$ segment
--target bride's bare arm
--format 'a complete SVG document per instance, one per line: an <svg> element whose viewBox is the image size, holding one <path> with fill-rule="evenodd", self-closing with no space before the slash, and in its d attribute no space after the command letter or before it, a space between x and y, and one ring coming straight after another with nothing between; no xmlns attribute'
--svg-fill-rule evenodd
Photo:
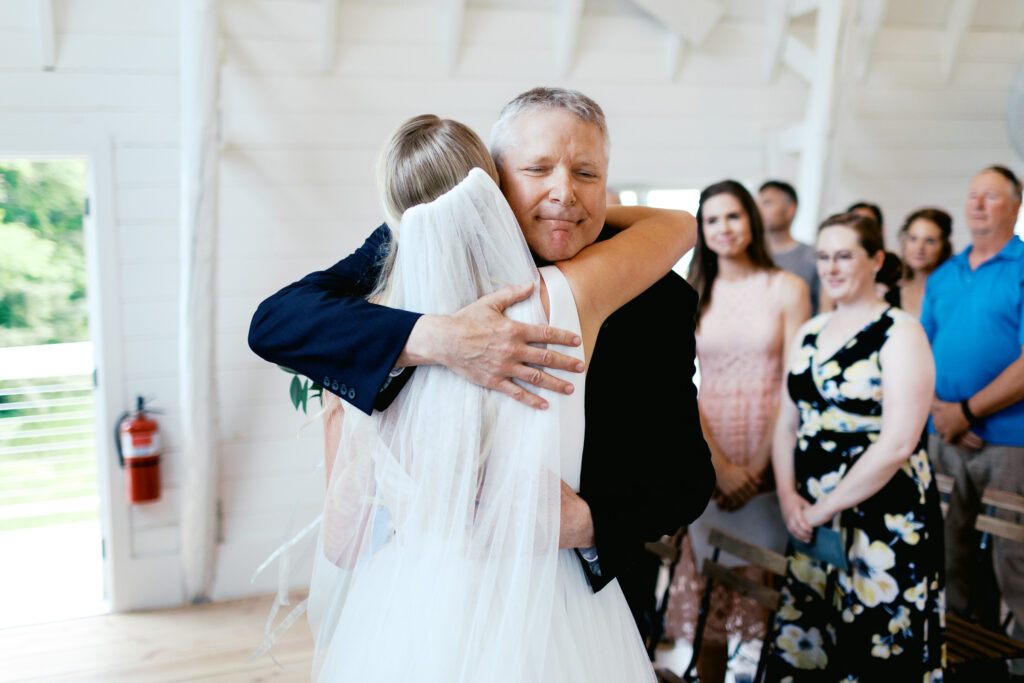
<svg viewBox="0 0 1024 683"><path fill-rule="evenodd" d="M670 210L644 206L635 206L613 205L607 207L605 223L606 226L620 231L630 227L642 220L664 214L673 210Z"/></svg>
<svg viewBox="0 0 1024 683"><path fill-rule="evenodd" d="M647 207L617 207L608 208L607 224L624 229L612 238L596 243L584 249L573 258L557 264L570 282L584 328L598 326L613 312L648 288L665 275L684 254L694 246L696 238L696 221L688 212Z"/></svg>

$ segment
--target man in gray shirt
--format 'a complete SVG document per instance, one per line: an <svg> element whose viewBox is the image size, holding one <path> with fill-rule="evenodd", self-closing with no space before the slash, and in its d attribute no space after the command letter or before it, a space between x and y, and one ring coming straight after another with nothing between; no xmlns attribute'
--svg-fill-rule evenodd
<svg viewBox="0 0 1024 683"><path fill-rule="evenodd" d="M816 266L816 251L814 247L795 240L789 232L798 207L798 198L795 189L788 183L778 180L768 180L760 187L757 198L757 202L765 228L766 244L774 262L781 268L802 278L806 283L810 292L812 314L817 314L819 306L819 279Z"/></svg>

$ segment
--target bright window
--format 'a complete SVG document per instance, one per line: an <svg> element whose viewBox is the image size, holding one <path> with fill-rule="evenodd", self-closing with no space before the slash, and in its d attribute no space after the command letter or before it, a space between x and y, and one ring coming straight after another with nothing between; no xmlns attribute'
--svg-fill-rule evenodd
<svg viewBox="0 0 1024 683"><path fill-rule="evenodd" d="M627 189L619 191L620 199L623 205L638 205L672 209L683 210L695 215L699 205L700 190L693 188L680 189L658 188L648 189ZM692 256L693 250L689 250L672 269L685 278Z"/></svg>

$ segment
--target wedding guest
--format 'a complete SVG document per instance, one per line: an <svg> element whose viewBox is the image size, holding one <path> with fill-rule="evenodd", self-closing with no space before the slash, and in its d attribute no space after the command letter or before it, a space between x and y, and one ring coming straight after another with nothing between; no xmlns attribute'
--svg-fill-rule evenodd
<svg viewBox="0 0 1024 683"><path fill-rule="evenodd" d="M921 326L913 317L878 298L873 277L883 262L882 242L874 221L848 212L831 217L820 226L817 244L822 289L836 302L836 310L816 316L800 329L789 360L789 373L774 437L772 458L780 506L790 534L803 544L836 538L838 558L813 549L797 550L792 544L767 672L768 681L935 681L943 673L943 576L941 510L929 460L920 438L935 377L928 342Z"/></svg>
<svg viewBox="0 0 1024 683"><path fill-rule="evenodd" d="M973 520L982 509L981 494L987 486L1024 494L1024 241L1013 232L1021 206L1021 182L1009 168L994 165L979 172L970 183L965 204L965 214L971 242L967 248L944 263L929 276L920 316L935 356L936 383L931 412L929 449L938 469L955 479L945 523L946 557L950 610L965 617L977 616L990 627L998 627L1000 595L1015 616L1012 636L1024 639L1024 574L1024 545L999 538L994 539L992 557L999 594L982 591L972 598L972 586L991 584L992 577L977 574L978 535ZM1024 660L1013 660L1010 670L1016 675L1024 675Z"/></svg>
<svg viewBox="0 0 1024 683"><path fill-rule="evenodd" d="M725 180L703 190L697 214L698 238L688 278L699 294L696 341L701 375L698 403L702 427L711 453L718 483L714 496L715 502L689 528L683 559L675 575L666 617L670 635L692 638L704 582L698 578L695 548L702 548L712 526L761 544L783 549L785 536L775 493L763 491L782 379L786 345L809 315L808 287L800 277L776 267L767 253L760 213L750 193L737 181ZM764 637L767 613L752 601L715 584L697 666L701 682L723 682L727 668L729 635L739 635L745 640ZM767 573L749 566L739 571L765 583L769 580Z"/></svg>
<svg viewBox="0 0 1024 683"><path fill-rule="evenodd" d="M903 266L899 256L894 253L885 250L885 241L882 211L877 204L862 201L852 204L846 211L862 216L871 220L883 246L883 263L875 273L876 291L879 297L893 304L898 294L893 292L902 274ZM834 303L826 294L822 294L820 312L826 312L834 309Z"/></svg>
<svg viewBox="0 0 1024 683"><path fill-rule="evenodd" d="M820 285L816 267L816 253L814 247L797 240L791 236L791 226L798 208L798 198L796 190L790 184L780 180L769 180L761 185L757 197L757 204L763 220L768 251L777 266L802 278L809 289L812 315L818 310Z"/></svg>
<svg viewBox="0 0 1024 683"><path fill-rule="evenodd" d="M922 302L925 290L925 284L930 274L953 254L950 238L952 229L952 217L940 208L921 208L908 215L899 232L902 249L903 267L902 277L897 286L890 291L889 302L920 319Z"/></svg>
<svg viewBox="0 0 1024 683"><path fill-rule="evenodd" d="M884 242L884 222L881 208L876 204L865 201L861 201L852 204L847 208L847 212L851 212L873 219L876 223L883 236L883 244Z"/></svg>

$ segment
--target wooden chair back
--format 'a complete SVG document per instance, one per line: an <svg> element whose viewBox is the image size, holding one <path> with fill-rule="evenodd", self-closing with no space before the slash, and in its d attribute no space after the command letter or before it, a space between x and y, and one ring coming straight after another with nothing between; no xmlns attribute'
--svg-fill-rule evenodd
<svg viewBox="0 0 1024 683"><path fill-rule="evenodd" d="M1013 659L1024 656L1024 643L1011 638L1002 632L987 628L949 612L946 616L947 658L954 670L966 675L965 667L972 662L974 666L987 661ZM986 511L978 515L975 521L975 529L981 532L981 550L988 549L992 535L1016 542L1024 542L1024 524L1017 523L995 516L1000 511L1024 515L1024 496L991 488L984 491L981 499Z"/></svg>
<svg viewBox="0 0 1024 683"><path fill-rule="evenodd" d="M665 631L665 620L671 587L677 566L681 556L681 544L686 535L687 527L683 526L672 536L664 535L657 541L645 543L645 550L661 559L662 569L657 583L655 608L650 629L648 633L644 635L645 647L651 660L655 660L657 647L662 643ZM675 675L668 671L664 671L669 682L673 683L670 677Z"/></svg>
<svg viewBox="0 0 1024 683"><path fill-rule="evenodd" d="M1017 514L1024 514L1024 496L1009 492L989 488L984 490L981 503L986 506L987 512L978 515L975 522L975 528L984 533L989 533L1016 542L1024 542L1024 525L1006 520L995 516L996 512L1000 510Z"/></svg>
<svg viewBox="0 0 1024 683"><path fill-rule="evenodd" d="M652 542L645 543L645 548L648 552L658 556L665 564L673 565L678 562L681 552L676 537L663 536L660 540Z"/></svg>
<svg viewBox="0 0 1024 683"><path fill-rule="evenodd" d="M785 576L788 566L788 560L785 556L713 528L709 531L709 544L714 550L711 558L705 559L701 573L707 578L700 607L691 660L680 680L688 682L696 681L696 664L700 654L701 645L709 611L712 588L716 582L739 594L752 599L770 612L767 630L754 679L755 683L762 680L766 663L766 657L773 639L774 617L781 601L780 592L737 573L718 561L721 551L746 561L749 565L766 570L776 577ZM673 681L666 676L663 680Z"/></svg>
<svg viewBox="0 0 1024 683"><path fill-rule="evenodd" d="M753 600L763 607L773 612L778 609L781 596L779 592L734 572L717 561L718 551L722 551L746 561L751 565L768 571L777 576L784 576L789 562L785 556L723 532L717 529L711 529L709 536L709 544L716 549L714 556L704 561L701 574L713 581L721 584L729 589Z"/></svg>

